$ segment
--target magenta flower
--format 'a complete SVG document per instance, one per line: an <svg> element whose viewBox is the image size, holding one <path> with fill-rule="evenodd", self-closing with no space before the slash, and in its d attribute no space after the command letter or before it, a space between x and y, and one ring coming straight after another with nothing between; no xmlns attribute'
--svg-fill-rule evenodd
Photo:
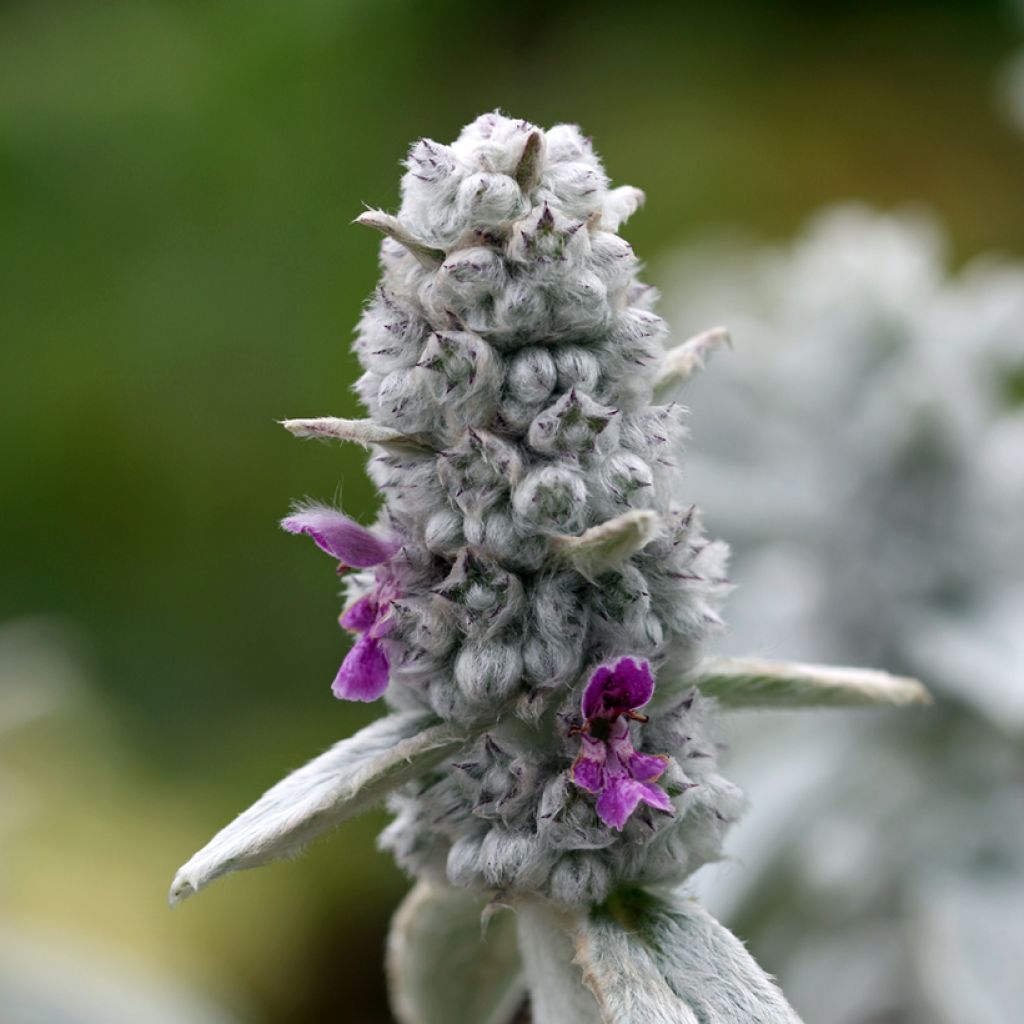
<svg viewBox="0 0 1024 1024"><path fill-rule="evenodd" d="M343 628L361 635L344 659L332 685L332 693L340 699L370 702L379 698L388 687L389 663L382 641L392 628L391 605L398 595L397 587L391 580L379 578L375 589L358 600L342 614L339 621ZM336 510L323 506L312 506L295 512L280 523L287 532L307 534L323 550L338 560L341 571L350 567L367 568L388 562L402 547L397 541L382 538Z"/></svg>
<svg viewBox="0 0 1024 1024"><path fill-rule="evenodd" d="M380 564L390 559L402 546L396 541L383 539L335 509L319 505L311 505L300 509L280 522L286 532L309 535L320 548L338 560L344 567L367 568Z"/></svg>
<svg viewBox="0 0 1024 1024"><path fill-rule="evenodd" d="M655 784L665 771L668 760L666 756L642 754L634 749L629 728L629 720L644 722L648 719L636 710L647 704L653 694L655 682L648 661L624 657L611 664L599 666L590 677L582 698L583 725L576 730L581 739L581 750L571 769L572 780L579 787L598 796L596 807L598 816L608 826L621 831L630 816L641 802L666 813L674 813L674 808L665 791Z"/></svg>

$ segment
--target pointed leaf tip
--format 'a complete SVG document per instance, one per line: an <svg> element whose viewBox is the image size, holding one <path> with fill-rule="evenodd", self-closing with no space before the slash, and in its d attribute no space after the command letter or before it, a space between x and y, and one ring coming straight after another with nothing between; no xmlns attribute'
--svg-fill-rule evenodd
<svg viewBox="0 0 1024 1024"><path fill-rule="evenodd" d="M601 229L616 232L646 201L645 193L638 188L626 185L613 189L606 194L597 224Z"/></svg>
<svg viewBox="0 0 1024 1024"><path fill-rule="evenodd" d="M183 872L178 872L173 881L168 894L168 904L173 909L190 896L194 894L196 890L192 883L183 877Z"/></svg>
<svg viewBox="0 0 1024 1024"><path fill-rule="evenodd" d="M355 443L367 448L373 445L427 453L434 451L427 443L419 438L376 423L369 419L352 420L335 417L319 417L304 419L288 419L279 421L282 426L296 437L344 441Z"/></svg>
<svg viewBox="0 0 1024 1024"><path fill-rule="evenodd" d="M444 251L427 245L412 236L395 216L376 210L367 210L355 219L355 223L378 230L406 248L425 268L433 270L438 268L445 259Z"/></svg>
<svg viewBox="0 0 1024 1024"><path fill-rule="evenodd" d="M718 326L702 332L666 352L655 380L654 392L656 401L663 402L672 400L679 388L689 380L695 373L703 369L710 354L723 345L732 346L731 336L727 328Z"/></svg>
<svg viewBox="0 0 1024 1024"><path fill-rule="evenodd" d="M172 907L223 875L293 855L309 842L378 802L392 789L456 753L470 738L468 733L413 711L388 715L341 742L276 784L189 860L176 874L169 896Z"/></svg>
<svg viewBox="0 0 1024 1024"><path fill-rule="evenodd" d="M523 192L527 193L535 187L539 180L542 161L542 154L543 136L539 130L535 130L527 137L522 154L515 170L513 176Z"/></svg>

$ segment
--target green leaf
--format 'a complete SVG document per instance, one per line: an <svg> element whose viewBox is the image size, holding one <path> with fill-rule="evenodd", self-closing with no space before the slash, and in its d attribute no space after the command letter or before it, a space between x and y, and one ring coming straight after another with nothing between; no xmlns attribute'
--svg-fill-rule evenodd
<svg viewBox="0 0 1024 1024"><path fill-rule="evenodd" d="M421 881L414 887L394 916L388 941L387 964L392 1010L401 1024L508 1024L513 1020L525 998L525 981L517 942L515 920L509 912L499 914L482 924L489 908L486 899L477 894Z"/></svg>
<svg viewBox="0 0 1024 1024"><path fill-rule="evenodd" d="M296 854L305 844L380 801L390 790L431 768L460 749L469 739L468 734L420 713L405 712L386 716L336 745L300 769L285 777L210 841L178 871L168 895L172 906L224 875L242 869L253 867Z"/></svg>
<svg viewBox="0 0 1024 1024"><path fill-rule="evenodd" d="M770 978L757 965L741 942L697 904L676 897L660 898L640 891L620 896L581 921L576 936L576 963L599 1006L602 1024L800 1024L799 1018Z"/></svg>
<svg viewBox="0 0 1024 1024"><path fill-rule="evenodd" d="M921 683L911 678L896 676L876 670L749 659L714 658L705 660L676 681L665 683L674 687L691 685L729 707L768 708L854 707L859 706L929 704L932 697Z"/></svg>

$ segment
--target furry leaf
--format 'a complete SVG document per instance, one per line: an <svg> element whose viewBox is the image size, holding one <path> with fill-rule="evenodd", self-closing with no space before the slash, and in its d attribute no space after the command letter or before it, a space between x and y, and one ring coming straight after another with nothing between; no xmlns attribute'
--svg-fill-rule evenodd
<svg viewBox="0 0 1024 1024"><path fill-rule="evenodd" d="M378 720L284 778L217 835L179 870L172 884L168 898L173 906L225 874L296 854L308 842L375 804L395 787L454 753L467 741L467 736L453 727L417 713L399 713Z"/></svg>
<svg viewBox="0 0 1024 1024"><path fill-rule="evenodd" d="M666 402L675 399L678 389L697 372L704 368L706 360L712 351L724 344L731 344L729 331L723 327L714 327L698 334L670 350L665 355L656 378L654 395L655 401Z"/></svg>
<svg viewBox="0 0 1024 1024"><path fill-rule="evenodd" d="M713 658L704 660L684 678L683 682L698 687L705 695L717 698L723 705L756 708L847 707L879 705L929 704L931 698L926 688L916 680L876 670L750 659Z"/></svg>
<svg viewBox="0 0 1024 1024"><path fill-rule="evenodd" d="M610 906L596 911L583 921L576 935L576 963L600 1007L600 1020L605 1024L741 1024L801 1024L772 980L759 968L741 942L694 902L675 898L660 899L641 891L614 898Z"/></svg>
<svg viewBox="0 0 1024 1024"><path fill-rule="evenodd" d="M388 938L387 965L392 1010L401 1024L448 1024L455 1020L469 1024L510 1024L525 998L525 983L517 942L514 917L506 911L483 925L488 900L474 893L419 881L395 913Z"/></svg>
<svg viewBox="0 0 1024 1024"><path fill-rule="evenodd" d="M372 445L425 452L433 450L426 443L414 437L367 419L354 420L335 417L316 417L318 418L290 419L280 421L282 426L296 437L353 442L367 448Z"/></svg>
<svg viewBox="0 0 1024 1024"><path fill-rule="evenodd" d="M517 904L516 913L520 945L529 983L533 1024L595 1024L599 1019L598 1006L592 993L583 983L581 972L574 962L576 933L582 926L582 914L561 909L545 901L530 900Z"/></svg>
<svg viewBox="0 0 1024 1024"><path fill-rule="evenodd" d="M368 210L356 218L356 223L376 229L404 247L427 269L436 269L444 260L445 254L442 250L433 248L413 238L397 218L381 211Z"/></svg>

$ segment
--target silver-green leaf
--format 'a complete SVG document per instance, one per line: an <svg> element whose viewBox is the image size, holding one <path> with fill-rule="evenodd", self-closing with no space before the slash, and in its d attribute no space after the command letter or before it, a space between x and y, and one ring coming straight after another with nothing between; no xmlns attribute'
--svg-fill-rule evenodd
<svg viewBox="0 0 1024 1024"><path fill-rule="evenodd" d="M296 437L351 442L367 448L373 445L422 452L434 451L424 441L368 419L347 419L335 417L318 417L299 419L288 419L281 421L281 425Z"/></svg>
<svg viewBox="0 0 1024 1024"><path fill-rule="evenodd" d="M677 399L683 386L695 373L704 368L706 360L713 351L724 344L731 344L729 331L723 327L714 327L698 334L665 353L655 381L654 396L656 402L667 402Z"/></svg>
<svg viewBox="0 0 1024 1024"><path fill-rule="evenodd" d="M576 937L576 963L599 1006L601 1024L789 1024L800 1024L800 1020L774 983L755 962L741 942L697 904L683 899L638 892L614 898L610 906L596 910L583 920Z"/></svg>
<svg viewBox="0 0 1024 1024"><path fill-rule="evenodd" d="M723 706L753 708L852 707L878 705L906 705L931 703L931 697L926 688L915 679L897 676L876 670L750 659L713 658L705 660L677 680L665 685L695 685L704 695L716 698Z"/></svg>
<svg viewBox="0 0 1024 1024"><path fill-rule="evenodd" d="M414 238L395 216L377 210L368 210L355 219L355 223L373 228L389 237L404 247L427 269L434 270L443 263L445 256L444 251L432 247Z"/></svg>
<svg viewBox="0 0 1024 1024"><path fill-rule="evenodd" d="M526 971L530 994L531 1017L533 1024L596 1024L600 1019L598 1005L592 992L584 985L581 971L574 961L576 953L576 939L584 921L583 913L561 908L541 899L522 901L515 906L520 947Z"/></svg>
<svg viewBox="0 0 1024 1024"><path fill-rule="evenodd" d="M459 750L467 741L467 735L452 726L414 712L388 715L341 742L273 786L252 806L222 830L177 872L168 896L172 906L196 892L214 880L233 871L257 866L297 853L305 844L380 801L389 791Z"/></svg>
<svg viewBox="0 0 1024 1024"><path fill-rule="evenodd" d="M388 939L387 968L393 1014L401 1024L510 1024L525 999L525 980L517 942L515 920L510 912L497 913L482 926L488 900L478 894L421 881L413 888L395 914Z"/></svg>

